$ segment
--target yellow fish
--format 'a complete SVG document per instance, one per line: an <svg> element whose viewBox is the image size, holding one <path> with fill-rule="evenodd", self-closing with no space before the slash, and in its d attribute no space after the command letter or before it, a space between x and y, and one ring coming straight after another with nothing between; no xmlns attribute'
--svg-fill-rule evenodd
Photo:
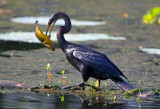
<svg viewBox="0 0 160 109"><path fill-rule="evenodd" d="M42 32L38 26L38 21L36 21L35 24L36 28L35 29L35 34L36 36L47 48L52 50L53 52L55 49L53 42L53 41L50 40L51 36L50 35L48 36L42 33Z"/></svg>

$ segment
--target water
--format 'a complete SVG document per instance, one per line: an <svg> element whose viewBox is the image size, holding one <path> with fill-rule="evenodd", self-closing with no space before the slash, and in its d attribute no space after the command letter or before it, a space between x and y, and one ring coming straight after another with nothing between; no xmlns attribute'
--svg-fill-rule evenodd
<svg viewBox="0 0 160 109"><path fill-rule="evenodd" d="M68 39L66 34L65 36L68 41L77 41L73 38L75 38L79 41L96 40L125 40L125 37L113 37L103 33L105 30L111 33L122 34L118 32L121 32L127 35L132 36L139 36L139 34L143 34L141 43L143 45L150 44L146 46L156 45L155 40L147 42L148 40L148 34L152 34L153 32L151 28L149 28L141 23L137 24L131 22L142 22L136 18L141 18L142 15L146 7L151 7L158 3L158 1L152 0L146 2L145 0L139 1L129 1L123 0L118 2L114 0L107 1L103 0L97 3L97 1L93 0L88 2L84 1L78 1L71 0L66 3L66 1L48 1L40 0L42 1L24 0L19 1L13 0L6 0L7 4L2 6L1 9L12 9L12 15L1 14L2 19L0 23L2 32L17 31L17 26L15 23L11 25L10 21L18 23L27 24L34 24L37 19L41 25L47 25L50 16L41 17L33 17L36 9L36 15L40 14L43 15L50 15L57 10L64 10L72 16L73 16L71 20L73 26L96 26L100 33L78 34L68 34L72 36ZM140 99L140 106L135 99L118 99L118 103L113 103L113 99L109 99L106 101L99 101L98 103L94 102L91 106L88 106L90 100L83 101L78 97L73 95L65 94L64 97L64 102L60 101L61 94L46 94L44 95L40 93L24 93L11 91L11 93L7 93L3 94L0 91L0 109L9 109L13 108L18 109L61 109L106 109L108 108L113 109L117 109L121 108L126 109L137 109L140 107L143 109L160 109L160 98L153 97L151 98ZM25 47L28 51L20 51L24 49L19 50L19 43L15 44L5 43L7 44L1 43L1 49L3 46L6 50L0 52L1 64L0 75L1 79L14 79L18 81L25 80L31 81L31 77L36 81L35 77L38 78L42 78L37 74L32 74L32 71L36 70L40 73L40 63L42 66L51 61L45 57L49 56L50 58L52 56L39 50L34 51L32 45L33 44L26 44ZM129 45L132 40L127 40L122 44L104 43L104 46L107 48L111 47L111 49L115 50L123 48L128 48L126 53L126 49L122 50L122 55L120 54L121 52L114 52L110 54L111 58L121 64L120 66L125 72L129 72L128 77L131 78L132 83L137 84L137 80L142 79L142 85L145 84L145 89L159 88L159 62L160 64L159 57L153 58L154 62L150 62L152 64L147 64L148 60L152 60L153 57L150 59L148 55L146 57L140 56L138 52L134 53L132 52L133 47ZM12 40L19 41L40 43L36 38L33 32L12 32L10 33L2 33L0 37L3 40ZM142 48L141 51L151 54L155 54L160 55L159 49L149 48ZM58 51L52 54L55 59L52 60L56 63L60 61L56 58L60 55L61 63L57 65L57 69L59 70L61 66L63 59L61 55ZM88 21L76 20L81 18L94 19L104 19L101 21ZM126 9L129 14L128 19L122 18L122 14ZM26 72L33 76L25 77L26 75L18 76L19 73L22 74ZM56 25L64 25L64 21L61 20L56 23ZM128 22L134 25L124 25L123 22ZM139 31L138 27L144 27L143 31ZM10 18L14 16L27 16L23 17ZM157 27L153 26L154 31L158 31ZM27 26L21 29L23 31L27 30ZM132 34L131 29L139 32L134 32L134 35ZM52 36L52 40L56 40L56 36ZM134 41L137 45L140 42L136 40ZM39 67L32 67L35 63ZM64 67L61 68L71 68L70 66ZM104 53L108 52L106 48ZM153 33L159 34L159 32L155 32ZM149 39L152 40L153 36ZM157 64L154 64L156 60ZM15 49L11 48L14 46ZM137 9L140 11L135 11ZM100 44L101 42L96 42ZM128 41L128 43L124 43ZM130 46L129 48L126 46ZM40 56L40 58L36 57ZM6 76L2 75L6 74Z"/></svg>
<svg viewBox="0 0 160 109"><path fill-rule="evenodd" d="M160 49L154 48L144 48L141 46L139 46L139 50L147 53L152 54L160 55Z"/></svg>
<svg viewBox="0 0 160 109"><path fill-rule="evenodd" d="M11 21L13 22L25 24L34 24L37 19L39 21L37 22L41 25L48 25L48 21L50 17L51 16L42 16L36 17L30 16L26 16L24 17L20 17L12 18ZM103 21L82 21L71 19L72 25L75 26L92 26L103 25L107 22ZM57 21L55 25L61 25L59 26L64 25L64 20L61 19Z"/></svg>
<svg viewBox="0 0 160 109"><path fill-rule="evenodd" d="M136 100L117 100L117 103L114 103L113 100L101 101L93 101L89 106L90 101L88 100L84 100L82 101L79 97L72 95L64 95L64 101L61 101L61 96L63 95L57 94L56 95L50 94L52 95L47 94L45 95L33 93L10 93L8 94L0 94L0 108L3 109L9 109L13 108L18 109L56 109L121 109L119 108L128 109L137 109L140 107L143 109L159 109L160 105L160 101L156 100L157 99L150 101L152 100L146 99L139 102L141 103L136 102Z"/></svg>
<svg viewBox="0 0 160 109"><path fill-rule="evenodd" d="M123 37L119 37L109 36L108 34L98 33L88 33L82 34L76 33L78 34L67 34L65 35L65 39L68 41L81 41L96 40L104 40L102 39L109 40L124 40L127 38ZM0 33L0 39L3 40L7 40L20 41L25 42L36 43L40 43L40 41L36 38L35 33L36 32L12 32L10 33ZM57 40L56 33L57 32L52 32L52 34L53 34L51 38L53 41Z"/></svg>

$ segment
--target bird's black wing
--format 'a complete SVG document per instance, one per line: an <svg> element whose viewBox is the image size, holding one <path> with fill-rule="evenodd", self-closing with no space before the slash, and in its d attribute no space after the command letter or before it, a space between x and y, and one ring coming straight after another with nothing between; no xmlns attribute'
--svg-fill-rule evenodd
<svg viewBox="0 0 160 109"><path fill-rule="evenodd" d="M121 80L123 79L119 76L121 75L117 69L116 69L114 65L113 65L107 60L105 55L102 54L92 50L88 49L84 50L86 49L80 49L78 50L79 49L73 51L73 56L78 59L80 60L89 66L101 72L105 73L111 77L113 77Z"/></svg>
<svg viewBox="0 0 160 109"><path fill-rule="evenodd" d="M116 71L117 69L121 76L123 76L128 82L129 80L128 79L117 66L106 56L105 55L106 58L105 59L116 68Z"/></svg>

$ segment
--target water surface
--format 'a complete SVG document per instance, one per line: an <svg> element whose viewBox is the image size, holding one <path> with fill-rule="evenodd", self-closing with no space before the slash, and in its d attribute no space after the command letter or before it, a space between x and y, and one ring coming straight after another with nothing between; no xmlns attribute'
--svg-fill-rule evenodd
<svg viewBox="0 0 160 109"><path fill-rule="evenodd" d="M160 55L160 49L154 48L144 48L141 46L139 46L139 50L143 52L150 53L148 54L153 54Z"/></svg>
<svg viewBox="0 0 160 109"><path fill-rule="evenodd" d="M124 40L127 38L123 37L119 37L109 36L108 34L100 33L88 33L80 34L82 33L78 33L76 34L67 34L65 35L65 39L69 41L81 41L96 40ZM35 33L35 32L13 32L9 33L0 33L0 39L3 40L7 40L20 41L34 43L40 43L40 41L36 38ZM53 41L57 40L56 33L57 32L52 32L52 34L51 38Z"/></svg>
<svg viewBox="0 0 160 109"><path fill-rule="evenodd" d="M64 101L61 101L61 99L62 95L60 94L52 95L54 94L45 94L45 95L33 93L10 93L8 94L0 94L0 108L3 109L9 109L13 108L20 109L118 109L122 108L125 109L137 109L140 107L143 109L159 109L160 105L160 103L158 100L154 99L152 101L148 99L143 100L139 103L135 100L123 100L121 99L117 100L117 103L114 103L113 100L101 101L97 101L93 100L93 101L91 104L89 100L83 100L73 95L64 95Z"/></svg>
<svg viewBox="0 0 160 109"><path fill-rule="evenodd" d="M50 17L51 16L42 16L36 17L30 16L26 16L24 17L20 17L12 18L11 21L13 22L27 24L34 24L37 19L39 23L41 25L48 25L48 21ZM71 19L72 25L75 26L92 26L103 25L107 22L103 21L83 21L79 20ZM61 25L59 26L64 25L64 20L61 19L59 20L54 24L57 25Z"/></svg>

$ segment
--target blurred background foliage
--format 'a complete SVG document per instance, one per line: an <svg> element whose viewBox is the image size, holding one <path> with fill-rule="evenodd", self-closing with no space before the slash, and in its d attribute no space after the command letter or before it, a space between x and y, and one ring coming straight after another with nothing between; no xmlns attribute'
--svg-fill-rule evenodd
<svg viewBox="0 0 160 109"><path fill-rule="evenodd" d="M160 7L155 7L151 9L147 11L147 12L144 16L143 14L142 21L143 23L148 24L156 24L154 23L160 24Z"/></svg>

